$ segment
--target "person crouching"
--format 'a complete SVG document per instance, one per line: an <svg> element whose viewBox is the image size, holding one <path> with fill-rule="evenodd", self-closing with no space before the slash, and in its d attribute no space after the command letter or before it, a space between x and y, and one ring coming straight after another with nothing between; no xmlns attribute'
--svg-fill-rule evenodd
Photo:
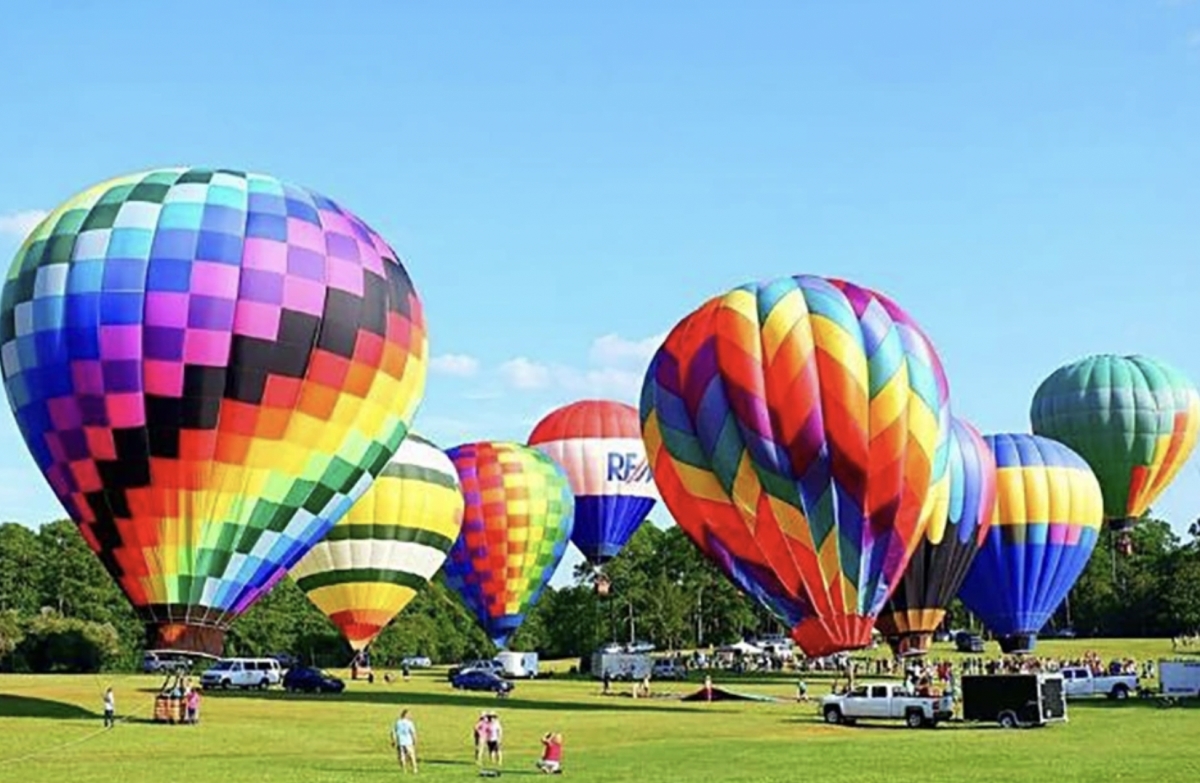
<svg viewBox="0 0 1200 783"><path fill-rule="evenodd" d="M546 774L560 774L562 770L562 745L563 739L561 733L551 733L544 734L541 740L543 745L543 755L536 765L539 770Z"/></svg>

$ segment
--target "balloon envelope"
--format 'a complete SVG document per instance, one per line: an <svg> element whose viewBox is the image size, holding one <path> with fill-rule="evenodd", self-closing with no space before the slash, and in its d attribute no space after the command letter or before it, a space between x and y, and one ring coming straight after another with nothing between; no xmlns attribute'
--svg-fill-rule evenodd
<svg viewBox="0 0 1200 783"><path fill-rule="evenodd" d="M760 589L777 595L790 618L800 616L791 633L807 654L817 656L868 645L875 617L901 576L924 528L922 509L938 469L939 447L949 426L948 391L939 359L921 330L895 303L879 294L843 281L801 276L744 286L709 301L675 327L652 361L642 399L643 436L662 498L685 531L709 556L721 546L726 561L740 563L743 580L768 571L773 577Z"/></svg>
<svg viewBox="0 0 1200 783"><path fill-rule="evenodd" d="M1087 463L1067 446L1044 437L1022 434L986 435L997 465L997 493L996 516L958 594L965 604L998 638L1005 652L1031 651L1037 635L1082 573L1095 546L1103 519L1103 501L1097 479Z"/></svg>
<svg viewBox="0 0 1200 783"><path fill-rule="evenodd" d="M996 465L991 450L977 430L965 421L953 417L949 443L948 480L934 487L933 502L926 506L930 514L929 525L900 582L875 625L899 654L926 652L933 633L944 619L947 606L957 593L993 521L996 499Z"/></svg>
<svg viewBox="0 0 1200 783"><path fill-rule="evenodd" d="M623 403L603 400L584 400L556 409L538 423L529 437L529 443L559 463L568 475L575 498L575 521L571 539L591 564L600 565L616 556L644 520L656 502L653 480L646 458L637 409Z"/></svg>
<svg viewBox="0 0 1200 783"><path fill-rule="evenodd" d="M0 304L0 355L8 398L32 456L83 536L149 627L149 646L221 654L224 629L287 571L361 495L401 442L424 388L427 348L421 304L395 252L357 217L323 196L263 175L226 170L180 168L151 171L110 180L77 195L52 212L28 237L10 268Z"/></svg>
<svg viewBox="0 0 1200 783"><path fill-rule="evenodd" d="M1104 515L1114 529L1125 530L1144 514L1186 462L1194 448L1200 428L1200 393L1181 372L1162 362L1143 356L1095 355L1058 369L1040 384L1030 409L1033 432L1065 443L1086 460L1096 474L1104 495Z"/></svg>
<svg viewBox="0 0 1200 783"><path fill-rule="evenodd" d="M355 650L363 650L399 614L442 566L461 529L464 504L455 467L448 457L429 441L410 433L369 489L332 528L289 572L311 601L332 620Z"/></svg>
<svg viewBox="0 0 1200 783"><path fill-rule="evenodd" d="M447 452L454 464L461 483L465 504L462 531L450 551L444 571L447 584L456 591L491 639L502 649L520 626L529 610L536 604L553 575L569 543L573 524L574 500L566 474L560 466L540 451L517 443L481 442L457 446Z"/></svg>

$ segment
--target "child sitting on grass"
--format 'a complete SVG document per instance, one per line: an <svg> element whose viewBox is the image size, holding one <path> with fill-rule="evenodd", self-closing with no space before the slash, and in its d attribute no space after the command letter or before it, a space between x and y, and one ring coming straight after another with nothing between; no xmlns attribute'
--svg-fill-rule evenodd
<svg viewBox="0 0 1200 783"><path fill-rule="evenodd" d="M542 737L543 749L543 755L536 765L540 771L546 774L561 774L562 746L562 733L547 733Z"/></svg>

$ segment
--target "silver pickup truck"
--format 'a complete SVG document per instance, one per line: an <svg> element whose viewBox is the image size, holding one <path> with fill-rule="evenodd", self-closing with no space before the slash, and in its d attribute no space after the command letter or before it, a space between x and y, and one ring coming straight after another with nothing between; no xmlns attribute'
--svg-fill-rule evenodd
<svg viewBox="0 0 1200 783"><path fill-rule="evenodd" d="M851 725L862 719L902 719L910 728L933 727L940 721L953 718L953 700L948 696L918 696L910 694L902 684L892 683L873 683L858 686L843 694L833 694L823 698L820 707L825 723Z"/></svg>

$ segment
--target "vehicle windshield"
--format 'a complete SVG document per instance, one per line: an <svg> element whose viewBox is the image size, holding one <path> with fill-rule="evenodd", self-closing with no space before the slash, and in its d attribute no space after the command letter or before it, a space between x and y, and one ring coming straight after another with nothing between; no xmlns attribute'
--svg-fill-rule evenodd
<svg viewBox="0 0 1200 783"><path fill-rule="evenodd" d="M212 665L212 670L221 671L228 670L233 667L233 661L220 661L213 666Z"/></svg>

